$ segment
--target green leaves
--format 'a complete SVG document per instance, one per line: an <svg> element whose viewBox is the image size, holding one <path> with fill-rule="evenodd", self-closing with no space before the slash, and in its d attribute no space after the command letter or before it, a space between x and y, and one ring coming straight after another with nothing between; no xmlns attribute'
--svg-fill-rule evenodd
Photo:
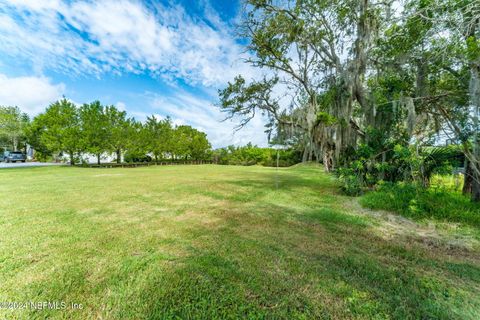
<svg viewBox="0 0 480 320"><path fill-rule="evenodd" d="M82 105L79 110L81 126L81 132L86 151L97 156L102 154L108 150L111 134L111 129L109 121L110 120L106 113L106 108L98 101L91 103Z"/></svg>
<svg viewBox="0 0 480 320"><path fill-rule="evenodd" d="M177 157L185 159L204 160L208 158L210 154L211 146L207 138L206 134L195 129L190 126L182 125L176 127L173 134L174 138L173 151L176 156Z"/></svg>
<svg viewBox="0 0 480 320"><path fill-rule="evenodd" d="M84 141L81 134L80 117L77 107L71 102L64 98L50 105L45 112L35 117L32 124L33 132L40 135L40 139L36 142L52 152L57 153L66 152L70 157L71 164L74 164L74 154L84 151Z"/></svg>
<svg viewBox="0 0 480 320"><path fill-rule="evenodd" d="M157 160L179 157L186 159L204 160L208 158L211 146L205 133L199 131L189 126L180 126L173 128L171 118L158 119L154 116L148 117L144 124L127 117L126 112L118 110L115 106L104 106L98 101L83 105L79 108L65 98L49 106L44 113L37 116L29 127L28 132L28 137L33 146L43 154L57 153L67 153L73 165L75 157L85 153L97 156L99 162L104 155L115 154L117 162L121 161L121 155L127 151L131 157L146 158L149 153Z"/></svg>
<svg viewBox="0 0 480 320"><path fill-rule="evenodd" d="M278 103L271 97L274 86L278 83L278 78L267 79L265 78L260 81L254 81L248 85L242 76L237 76L233 82L228 84L228 86L224 89L219 91L220 102L219 107L228 114L227 118L232 118L236 116L242 116L242 121L239 127L240 128L247 124L252 119L255 114L257 109L267 111L274 116L279 110Z"/></svg>
<svg viewBox="0 0 480 320"><path fill-rule="evenodd" d="M241 165L245 166L254 165L272 166L273 167L277 165L277 155L279 156L278 165L282 167L293 165L300 162L301 160L300 154L294 150L275 150L271 148L261 148L249 143L247 145L238 147L232 146L214 150L213 155L214 159L216 159L217 163L224 165Z"/></svg>
<svg viewBox="0 0 480 320"><path fill-rule="evenodd" d="M171 158L178 159L182 159L205 160L209 158L211 147L206 134L195 129L188 125L172 126L172 122L170 118L158 119L154 116L148 117L142 129L143 147L143 153L151 153L157 161L161 159Z"/></svg>
<svg viewBox="0 0 480 320"><path fill-rule="evenodd" d="M325 112L318 112L317 115L317 121L318 123L322 123L326 126L330 126L337 123L338 121L338 119L331 115Z"/></svg>
<svg viewBox="0 0 480 320"><path fill-rule="evenodd" d="M8 146L12 149L17 150L21 144L25 142L25 131L29 123L29 119L28 115L24 113L17 107L8 107L0 106L0 148L2 145L2 140L5 140L4 145Z"/></svg>
<svg viewBox="0 0 480 320"><path fill-rule="evenodd" d="M158 119L154 115L148 117L143 128L144 142L146 146L146 150L154 155L157 159L162 156L166 153L172 151L174 147L172 145L174 142L173 130L171 120L170 118Z"/></svg>
<svg viewBox="0 0 480 320"><path fill-rule="evenodd" d="M480 60L480 39L474 36L470 36L466 39L467 49L467 55L470 61Z"/></svg>

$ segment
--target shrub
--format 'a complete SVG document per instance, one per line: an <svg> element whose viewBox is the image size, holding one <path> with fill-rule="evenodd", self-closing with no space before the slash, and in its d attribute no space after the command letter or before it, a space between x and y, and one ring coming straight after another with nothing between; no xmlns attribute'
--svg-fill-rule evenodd
<svg viewBox="0 0 480 320"><path fill-rule="evenodd" d="M365 194L360 200L361 204L366 207L374 209L382 209L398 213L404 216L416 219L422 219L431 218L442 221L458 222L480 227L480 205L471 202L469 198L454 189L444 185L436 185L426 188L418 184L401 182L399 183L382 183L378 185L375 191Z"/></svg>
<svg viewBox="0 0 480 320"><path fill-rule="evenodd" d="M342 183L341 187L343 192L347 195L352 196L357 196L363 193L363 185L361 177L357 174L354 169L350 168L341 168L337 171L339 178Z"/></svg>
<svg viewBox="0 0 480 320"><path fill-rule="evenodd" d="M415 183L419 183L426 187L430 186L430 180L434 174L448 174L452 171L453 166L459 166L461 160L461 153L457 147L427 147L420 151L416 150L414 147L398 144L393 145L391 149L383 152L378 153L368 145L362 144L351 153L349 159L336 171L343 184L343 188L346 193L350 195L356 195L361 194L363 189L371 189L378 183L382 181L388 181L394 183L401 181ZM383 159L380 157L383 153Z"/></svg>
<svg viewBox="0 0 480 320"><path fill-rule="evenodd" d="M124 156L124 161L130 163L149 162L153 161L151 156L139 153L126 152Z"/></svg>
<svg viewBox="0 0 480 320"><path fill-rule="evenodd" d="M245 146L240 147L230 146L226 148L218 149L213 152L213 159L216 163L224 165L241 165L245 166L256 165L271 166L273 167L277 165L277 150L270 148L260 148L249 143ZM294 150L279 150L279 157L278 166L285 167L301 162L301 154Z"/></svg>

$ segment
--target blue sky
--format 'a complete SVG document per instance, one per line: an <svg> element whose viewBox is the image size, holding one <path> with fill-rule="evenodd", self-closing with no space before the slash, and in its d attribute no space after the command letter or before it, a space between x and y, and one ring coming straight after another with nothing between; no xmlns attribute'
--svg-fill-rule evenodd
<svg viewBox="0 0 480 320"><path fill-rule="evenodd" d="M79 104L99 99L103 104L114 104L139 120L143 120L148 115L171 116L177 124L188 124L206 132L215 147L252 142L261 145L267 145L262 119L254 119L249 126L241 131L234 133L233 129L238 122L220 122L225 116L214 105L218 99L217 90L223 87L238 74L242 74L248 79L256 76L257 71L244 64L242 60L248 55L242 42L236 35L235 25L239 20L241 9L239 0L171 0L155 1L121 0L85 1L51 0L0 0L0 105L17 105L32 116L42 111L50 103L63 96Z"/></svg>

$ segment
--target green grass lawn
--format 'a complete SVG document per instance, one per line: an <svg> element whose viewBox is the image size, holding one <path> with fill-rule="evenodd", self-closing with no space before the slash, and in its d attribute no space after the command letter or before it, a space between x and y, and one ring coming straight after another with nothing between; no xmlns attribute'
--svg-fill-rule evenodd
<svg viewBox="0 0 480 320"><path fill-rule="evenodd" d="M0 310L0 318L147 319L282 318L286 319L339 318L382 319L480 319L480 247L477 239L455 231L455 225L437 229L434 224L418 223L386 213L362 208L355 199L341 196L334 179L319 168L301 166L277 170L272 167L180 166L127 169L91 169L60 167L0 170L0 302L65 302L68 307L63 310ZM82 309L70 308L71 303L82 304Z"/></svg>

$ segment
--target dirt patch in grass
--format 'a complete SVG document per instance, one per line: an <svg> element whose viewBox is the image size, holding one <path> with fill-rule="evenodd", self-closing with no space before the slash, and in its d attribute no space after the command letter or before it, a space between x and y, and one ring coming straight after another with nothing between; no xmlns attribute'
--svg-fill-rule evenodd
<svg viewBox="0 0 480 320"><path fill-rule="evenodd" d="M416 244L424 248L431 253L441 253L447 256L454 256L467 259L473 263L480 264L480 241L473 237L456 233L453 233L448 230L457 229L458 223L443 223L439 228L439 223L434 221L426 222L416 222L412 220L390 212L365 208L360 205L357 198L352 198L344 204L345 209L355 214L375 217L376 221L378 225L372 228L372 232L384 239L390 241L402 243L406 245Z"/></svg>

